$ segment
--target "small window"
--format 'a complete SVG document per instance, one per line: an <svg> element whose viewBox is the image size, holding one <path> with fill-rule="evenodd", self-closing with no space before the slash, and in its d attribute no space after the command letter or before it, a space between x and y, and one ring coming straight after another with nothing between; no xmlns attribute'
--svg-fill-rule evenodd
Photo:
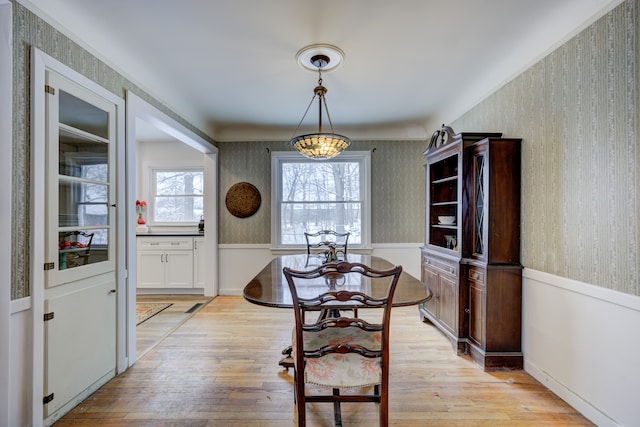
<svg viewBox="0 0 640 427"><path fill-rule="evenodd" d="M370 152L349 151L341 154L336 158L321 161L308 159L295 152L272 152L272 243L275 248L289 248L300 247L306 244L304 232L314 232L327 229L350 233L349 246L355 248L369 247L370 240Z"/></svg>
<svg viewBox="0 0 640 427"><path fill-rule="evenodd" d="M157 225L183 225L197 223L203 214L204 180L202 169L151 169L151 191L152 199L150 205L150 213L151 223Z"/></svg>

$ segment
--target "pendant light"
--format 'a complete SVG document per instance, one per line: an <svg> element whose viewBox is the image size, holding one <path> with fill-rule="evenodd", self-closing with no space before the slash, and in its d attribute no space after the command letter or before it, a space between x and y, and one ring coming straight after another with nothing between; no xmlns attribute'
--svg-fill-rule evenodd
<svg viewBox="0 0 640 427"><path fill-rule="evenodd" d="M327 89L323 86L322 75L322 71L328 67L331 61L330 55L325 53L320 49L317 53L312 49L317 47L313 46L301 50L298 54L298 61L301 62L305 57L305 53L308 58L308 64L303 65L308 68L314 67L318 72L318 84L314 89L314 95L296 129L290 143L296 150L308 158L320 160L333 158L338 155L349 146L351 142L349 138L335 133L327 105L325 96ZM318 105L318 132L295 136L316 98ZM330 132L323 132L323 110L330 127ZM321 45L323 49L336 48L328 45ZM343 54L338 49L341 58ZM339 64L332 65L334 67Z"/></svg>

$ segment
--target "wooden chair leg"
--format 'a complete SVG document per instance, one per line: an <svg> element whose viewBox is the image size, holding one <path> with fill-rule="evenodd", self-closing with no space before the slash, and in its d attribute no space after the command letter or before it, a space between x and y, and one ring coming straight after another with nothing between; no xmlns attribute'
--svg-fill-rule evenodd
<svg viewBox="0 0 640 427"><path fill-rule="evenodd" d="M335 426L338 427L342 427L341 412L340 402L338 401L334 401L334 418ZM339 396L340 392L338 388L334 388L333 391L333 396Z"/></svg>

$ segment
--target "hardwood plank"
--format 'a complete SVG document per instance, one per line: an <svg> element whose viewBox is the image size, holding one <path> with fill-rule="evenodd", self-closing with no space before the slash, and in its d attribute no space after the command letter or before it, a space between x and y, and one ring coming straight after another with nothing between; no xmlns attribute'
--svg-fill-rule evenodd
<svg viewBox="0 0 640 427"><path fill-rule="evenodd" d="M277 364L282 350L290 341L293 314L289 310L255 306L236 296L216 298L167 336L127 371L112 380L57 422L54 426L189 426L200 427L223 426L277 426L294 424L292 373L282 370ZM390 403L390 424L396 426L589 426L593 424L523 371L485 373L471 361L454 355L448 340L429 324L420 321L416 307L394 308L392 322L392 356ZM369 427L378 423L374 404L344 404L343 409L343 425ZM310 427L332 425L333 416L331 404L310 404L307 413Z"/></svg>

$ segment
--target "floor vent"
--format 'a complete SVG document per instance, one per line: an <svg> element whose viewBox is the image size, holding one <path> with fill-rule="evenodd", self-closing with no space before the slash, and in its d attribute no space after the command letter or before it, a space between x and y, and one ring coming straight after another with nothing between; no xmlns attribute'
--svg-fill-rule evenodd
<svg viewBox="0 0 640 427"><path fill-rule="evenodd" d="M198 309L204 304L202 303L196 303L189 309L184 313L192 313Z"/></svg>

